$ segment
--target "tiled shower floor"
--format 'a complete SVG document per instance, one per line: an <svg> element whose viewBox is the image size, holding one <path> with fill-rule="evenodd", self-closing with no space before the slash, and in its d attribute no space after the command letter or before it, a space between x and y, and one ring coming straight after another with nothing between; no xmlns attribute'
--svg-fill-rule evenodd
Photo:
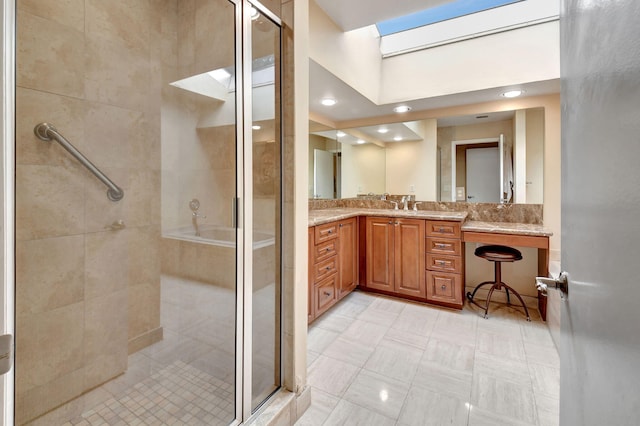
<svg viewBox="0 0 640 426"><path fill-rule="evenodd" d="M233 401L234 397L233 386L207 374L181 361L176 361L129 389L119 399L111 398L64 424L65 426L74 425L84 426L95 425L132 425L137 424L152 425L229 425L229 413L233 413L234 407Z"/></svg>
<svg viewBox="0 0 640 426"><path fill-rule="evenodd" d="M72 425L228 425L234 417L234 401L233 386L235 378L235 296L234 291L198 282L163 275L161 297L161 322L164 333L163 340L129 356L127 372L33 421L30 425L39 426ZM263 305L266 312L272 304L273 288L266 288L254 297L254 303Z"/></svg>

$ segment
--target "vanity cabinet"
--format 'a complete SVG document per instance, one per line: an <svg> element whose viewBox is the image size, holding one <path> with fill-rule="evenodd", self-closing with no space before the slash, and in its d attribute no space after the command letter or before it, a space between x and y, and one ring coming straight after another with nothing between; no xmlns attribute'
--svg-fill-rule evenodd
<svg viewBox="0 0 640 426"><path fill-rule="evenodd" d="M426 241L425 245L426 257L426 293L427 301L461 309L464 302L464 254L462 250L461 231L461 224L457 222L426 220Z"/></svg>
<svg viewBox="0 0 640 426"><path fill-rule="evenodd" d="M309 228L309 271L308 322L311 322L326 311L339 300L353 290L358 284L357 250L358 234L357 218L341 220Z"/></svg>
<svg viewBox="0 0 640 426"><path fill-rule="evenodd" d="M370 289L421 299L426 298L425 281L425 251L424 247L425 221L418 219L392 218L387 217L366 217L366 279L365 286Z"/></svg>

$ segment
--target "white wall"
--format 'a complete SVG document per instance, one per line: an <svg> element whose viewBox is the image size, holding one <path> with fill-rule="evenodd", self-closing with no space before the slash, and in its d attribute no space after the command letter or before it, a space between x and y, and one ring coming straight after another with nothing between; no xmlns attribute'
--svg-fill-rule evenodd
<svg viewBox="0 0 640 426"><path fill-rule="evenodd" d="M526 199L527 203L542 204L544 200L543 194L544 186L543 168L544 156L544 110L540 108L532 109L526 111L526 137L527 141L526 150Z"/></svg>
<svg viewBox="0 0 640 426"><path fill-rule="evenodd" d="M537 81L559 78L559 23L555 21L432 48L383 59L379 47L379 39L375 27L368 27L343 33L317 5L314 1L310 1L310 35L309 54L312 59L376 104L383 104L411 100Z"/></svg>
<svg viewBox="0 0 640 426"><path fill-rule="evenodd" d="M432 97L529 82L559 78L559 25L556 21L450 44L384 59L382 69L382 76L379 103L383 104L387 103Z"/></svg>
<svg viewBox="0 0 640 426"><path fill-rule="evenodd" d="M385 173L384 173L386 161L385 149L372 144L358 145L342 144L342 197L345 198L355 197L359 194L368 193L381 194L385 192L389 192L385 184Z"/></svg>
<svg viewBox="0 0 640 426"><path fill-rule="evenodd" d="M413 142L388 143L386 150L386 192L394 194L415 194L417 200L437 200L437 119L428 119L406 124L424 140ZM410 191L413 184L415 192Z"/></svg>
<svg viewBox="0 0 640 426"><path fill-rule="evenodd" d="M375 103L379 97L381 74L381 64L382 60L378 43L378 33L374 26L362 28L344 33L324 12L315 2L311 0L309 4L309 23L310 27L309 50L309 57L315 61L366 97Z"/></svg>
<svg viewBox="0 0 640 426"><path fill-rule="evenodd" d="M519 110L515 112L514 123L514 142L512 155L513 159L514 187L514 203L527 203L526 194L526 167L527 163L526 159L527 149L527 133L526 110Z"/></svg>

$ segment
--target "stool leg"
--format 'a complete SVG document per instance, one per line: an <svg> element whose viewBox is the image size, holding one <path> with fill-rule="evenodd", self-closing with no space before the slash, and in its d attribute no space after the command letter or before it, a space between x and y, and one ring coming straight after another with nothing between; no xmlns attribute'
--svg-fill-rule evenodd
<svg viewBox="0 0 640 426"><path fill-rule="evenodd" d="M473 291L473 293L469 292L467 292L467 298L470 302L474 298L477 291L482 287L486 285L491 285L495 284L494 282L490 281L486 281L477 285Z"/></svg>
<svg viewBox="0 0 640 426"><path fill-rule="evenodd" d="M496 286L495 284L490 290L488 294L486 302L485 313L484 318L487 319L488 319L488 311L490 303L491 298L494 290L499 287Z"/></svg>
<svg viewBox="0 0 640 426"><path fill-rule="evenodd" d="M518 298L524 309L526 316L527 321L531 321L529 313L524 301L518 293L506 284L503 284L507 290L507 291L510 289L514 295Z"/></svg>
<svg viewBox="0 0 640 426"><path fill-rule="evenodd" d="M509 288L505 283L501 283L505 288L507 300L507 304L510 305L510 301Z"/></svg>

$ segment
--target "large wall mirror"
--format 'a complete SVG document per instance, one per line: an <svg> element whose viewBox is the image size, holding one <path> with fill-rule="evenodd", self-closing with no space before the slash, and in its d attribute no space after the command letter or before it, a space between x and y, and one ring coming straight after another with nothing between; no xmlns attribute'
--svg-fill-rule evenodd
<svg viewBox="0 0 640 426"><path fill-rule="evenodd" d="M543 204L544 108L526 109L441 118L437 119L437 126L420 126L420 122L389 123L357 128L335 129L310 121L309 150L309 198L321 199L350 198L366 195L398 194L417 195L417 199L425 201L497 202ZM429 200L419 196L423 185L435 187ZM416 174L406 168L422 168L421 158L429 173ZM408 167L403 167L403 161L397 162L400 146Z"/></svg>

